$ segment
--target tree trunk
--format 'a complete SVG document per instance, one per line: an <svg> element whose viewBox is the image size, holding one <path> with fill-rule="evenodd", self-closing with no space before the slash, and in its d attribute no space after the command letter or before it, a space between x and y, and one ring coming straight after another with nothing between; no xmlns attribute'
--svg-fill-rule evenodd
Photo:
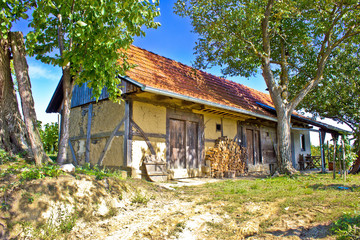
<svg viewBox="0 0 360 240"><path fill-rule="evenodd" d="M292 165L291 154L292 154L291 149L291 127L290 129L291 123L290 125L291 113L285 108L286 109L280 108L282 109L277 110L277 116L278 122L277 129L279 154L278 157L278 170L280 173L291 174L295 173L296 171Z"/></svg>
<svg viewBox="0 0 360 240"><path fill-rule="evenodd" d="M27 62L25 56L25 48L24 43L23 36L21 32L10 32L11 47L14 61L14 65L18 86L21 102L23 115L30 144L35 161L36 165L40 165L48 161L49 159L44 150L41 140L39 132L37 128L37 119L35 110L34 105L34 101L32 96L31 85L28 72L28 67Z"/></svg>
<svg viewBox="0 0 360 240"><path fill-rule="evenodd" d="M70 110L71 106L72 90L72 84L70 70L70 64L69 64L63 67L63 74L62 78L63 82L63 98L61 120L60 135L59 150L57 160L58 165L62 165L66 162L67 158L67 152L69 137L69 130Z"/></svg>
<svg viewBox="0 0 360 240"><path fill-rule="evenodd" d="M20 114L17 100L11 75L10 62L10 57L9 44L7 39L0 39L0 147L6 151L13 154L26 151L28 156L32 155L27 143L27 139L25 127Z"/></svg>

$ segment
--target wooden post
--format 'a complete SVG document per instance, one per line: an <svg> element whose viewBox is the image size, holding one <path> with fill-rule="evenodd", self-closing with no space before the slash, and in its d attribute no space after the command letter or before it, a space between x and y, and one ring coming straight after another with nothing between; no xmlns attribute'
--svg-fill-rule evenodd
<svg viewBox="0 0 360 240"><path fill-rule="evenodd" d="M336 140L338 139L333 137L333 143L334 141L333 148L334 148L333 155L333 179L337 178L336 177L336 169L335 171L336 167L336 154L337 142Z"/></svg>
<svg viewBox="0 0 360 240"><path fill-rule="evenodd" d="M345 165L346 167L345 158L346 160L345 147L344 138L342 135L342 144L343 154L342 158L343 162L343 177L345 182L347 177L346 175L348 173L346 172L346 168Z"/></svg>
<svg viewBox="0 0 360 240"><path fill-rule="evenodd" d="M75 164L76 167L78 164L74 150L70 140L69 138L69 146L72 154L73 160Z"/></svg>
<svg viewBox="0 0 360 240"><path fill-rule="evenodd" d="M129 147L128 143L129 135L131 129L130 125L129 108L129 100L125 100L125 115L126 117L124 121L124 136L123 140L124 148L123 154L124 154L123 158L124 164L126 167L130 165Z"/></svg>
<svg viewBox="0 0 360 240"><path fill-rule="evenodd" d="M225 137L223 135L223 118L221 118L221 137Z"/></svg>
<svg viewBox="0 0 360 240"><path fill-rule="evenodd" d="M330 150L329 146L330 148L329 141L327 141L327 153L328 165L330 162L330 158L331 156Z"/></svg>
<svg viewBox="0 0 360 240"><path fill-rule="evenodd" d="M342 158L340 150L341 142L339 145L338 157L339 161L339 169L341 177L343 176L342 163Z"/></svg>
<svg viewBox="0 0 360 240"><path fill-rule="evenodd" d="M321 161L322 173L323 173L327 172L325 170L325 156L323 147L325 139L325 136L326 132L321 130L320 129L319 134L320 141L319 143L321 155Z"/></svg>
<svg viewBox="0 0 360 240"><path fill-rule="evenodd" d="M86 144L85 161L87 163L91 162L90 161L90 146L91 140L91 131L92 113L93 105L90 103L88 107L88 118L87 127Z"/></svg>

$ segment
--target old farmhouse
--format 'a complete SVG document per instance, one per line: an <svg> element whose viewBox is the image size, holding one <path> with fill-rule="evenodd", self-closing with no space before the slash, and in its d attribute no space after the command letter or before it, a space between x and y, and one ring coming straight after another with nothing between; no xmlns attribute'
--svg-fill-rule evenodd
<svg viewBox="0 0 360 240"><path fill-rule="evenodd" d="M167 171L175 178L194 176L201 176L201 166L205 165L205 152L209 147L213 147L216 139L226 136L237 141L247 149L247 167L249 172L259 171L269 173L276 165L276 155L275 151L277 118L269 95L234 82L195 69L175 61L134 46L129 49L130 62L137 65L124 76L120 76L122 83L123 101L120 105L109 100L105 89L97 103L92 97L92 91L86 85L74 87L70 123L70 135L68 157L76 164L82 164L86 162L112 167L119 167L131 171L132 176L141 176L141 164L146 155L153 154L165 162ZM326 132L336 135L342 130L295 114L292 117L292 128L291 132L293 164L295 168L299 168L299 155L310 154L310 138L309 131L314 126L319 127L322 141ZM48 113L56 112L61 113L62 103L62 82L60 81L47 109Z"/></svg>

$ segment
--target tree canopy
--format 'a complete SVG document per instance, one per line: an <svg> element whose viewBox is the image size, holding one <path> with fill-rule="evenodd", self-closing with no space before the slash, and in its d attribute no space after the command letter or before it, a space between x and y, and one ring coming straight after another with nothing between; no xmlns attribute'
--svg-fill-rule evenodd
<svg viewBox="0 0 360 240"><path fill-rule="evenodd" d="M0 4L0 30L1 38L5 38L6 39L8 38L7 34L10 30L12 26L13 23L21 18L25 19L29 18L26 12L30 7L31 5L28 0L7 0L5 1L1 1Z"/></svg>
<svg viewBox="0 0 360 240"><path fill-rule="evenodd" d="M292 112L307 93L323 79L324 72L328 63L334 61L332 54L339 46L344 52L352 47L359 48L360 38L360 6L357 0L345 0L341 1L331 0L312 1L308 0L292 0L286 1L264 0L255 1L243 0L225 0L221 1L213 0L177 0L175 8L177 13L182 16L189 16L195 31L199 36L195 49L197 57L195 66L199 68L206 68L215 65L221 66L223 74L234 76L244 76L248 77L261 71L268 88L277 113L278 127L279 164L280 168L291 168L290 163L290 120ZM345 55L349 55L346 51Z"/></svg>
<svg viewBox="0 0 360 240"><path fill-rule="evenodd" d="M338 51L332 54L333 62L327 66L327 70L324 76L324 80L307 95L298 107L300 110L304 110L311 113L316 117L326 118L330 118L338 122L343 123L349 126L355 134L355 136L359 141L360 131L360 55L359 48L351 48L352 54L348 55L345 51ZM358 143L357 145L357 150L360 150Z"/></svg>
<svg viewBox="0 0 360 240"><path fill-rule="evenodd" d="M112 100L116 100L121 92L118 85L121 81L114 76L123 75L131 67L128 63L125 51L132 43L135 36L145 36L142 26L150 28L156 28L160 25L153 20L159 15L158 0L152 3L148 1L126 0L101 0L57 0L53 1L37 1L32 16L31 26L34 30L27 35L27 45L30 55L34 55L43 62L59 66L63 66L70 62L71 66L71 75L77 85L87 82L89 87L93 88L93 93L96 98L100 96L102 88L106 86Z"/></svg>
<svg viewBox="0 0 360 240"><path fill-rule="evenodd" d="M73 85L87 83L88 88L92 88L94 98L98 98L105 86L111 100L119 102L121 93L119 86L120 80L116 75L125 75L126 71L132 67L127 61L126 49L131 45L135 36L144 36L145 32L141 27L156 28L160 25L154 19L160 14L158 9L159 1L117 0L55 0L51 1L43 0L37 0L30 25L34 29L27 36L27 45L30 55L34 55L43 62L61 67L63 73L62 78L63 94L61 126L58 158L57 163L62 164L66 161L69 132L69 120Z"/></svg>

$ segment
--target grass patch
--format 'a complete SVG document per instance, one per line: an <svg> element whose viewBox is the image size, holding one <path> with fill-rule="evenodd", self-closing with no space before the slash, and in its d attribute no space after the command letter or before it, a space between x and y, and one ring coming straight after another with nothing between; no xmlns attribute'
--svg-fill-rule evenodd
<svg viewBox="0 0 360 240"><path fill-rule="evenodd" d="M212 204L221 208L224 213L228 214L230 219L254 219L259 218L259 234L277 225L281 226L281 221L289 219L289 221L305 221L304 224L315 223L323 224L343 216L343 212L358 210L359 206L358 201L360 194L359 176L350 175L345 183L342 179L332 179L332 174L313 174L309 175L284 176L273 178L267 178L252 180L232 180L224 181L186 188L181 188L186 194L195 197L202 196L202 200L199 201L198 205L205 204ZM211 234L216 234L223 226L209 224ZM260 219L268 209L269 205L273 206L274 212L264 219ZM255 206L260 206L261 210L259 211L247 209L245 203L251 203ZM348 231L355 235L359 229L355 226L351 226ZM233 229L228 231L236 231L236 226Z"/></svg>
<svg viewBox="0 0 360 240"><path fill-rule="evenodd" d="M347 240L348 239L360 239L360 215L358 212L354 211L353 213L344 213L338 220L334 222L331 229L333 233L337 234L337 239Z"/></svg>
<svg viewBox="0 0 360 240"><path fill-rule="evenodd" d="M134 204L142 204L147 205L147 204L150 200L150 198L145 195L146 194L139 192L141 191L137 191L135 195L131 200L131 203Z"/></svg>

